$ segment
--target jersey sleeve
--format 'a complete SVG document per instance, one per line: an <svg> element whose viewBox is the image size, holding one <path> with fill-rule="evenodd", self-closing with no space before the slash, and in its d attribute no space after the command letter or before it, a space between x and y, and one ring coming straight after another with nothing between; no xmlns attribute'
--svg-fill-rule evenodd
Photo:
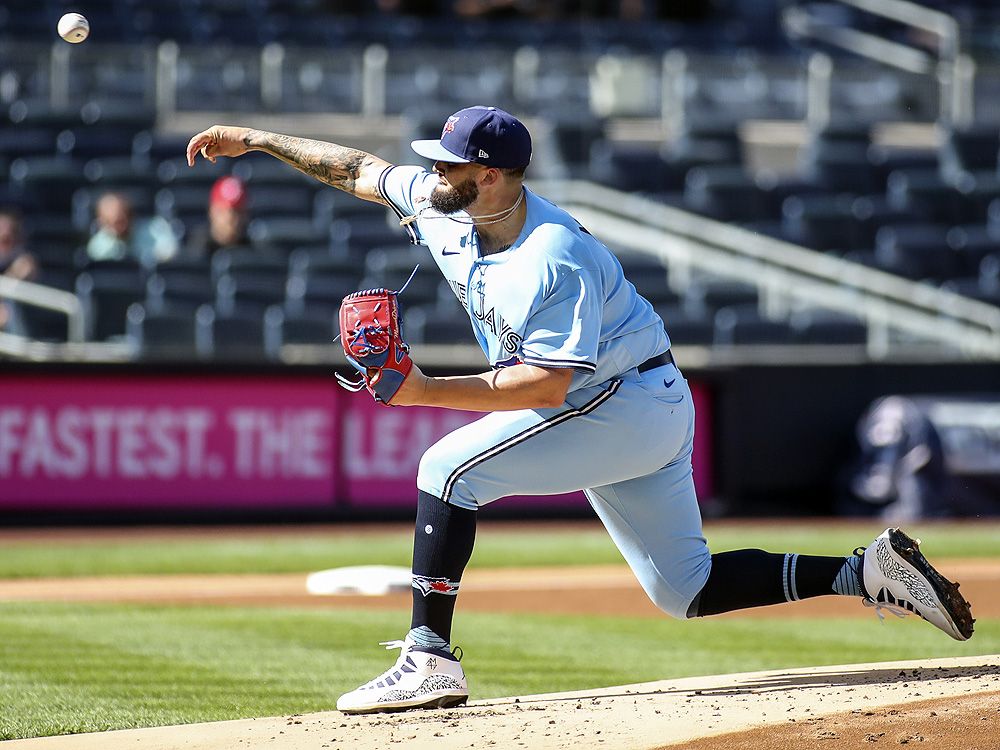
<svg viewBox="0 0 1000 750"><path fill-rule="evenodd" d="M401 221L416 215L419 209L414 207L424 201L433 188L433 184L428 185L428 179L436 184L436 178L429 172L421 167L411 166L389 166L381 174L378 181L378 191ZM424 244L416 221L412 220L402 225L414 244Z"/></svg>
<svg viewBox="0 0 1000 750"><path fill-rule="evenodd" d="M521 349L523 363L544 367L576 369L587 372L596 371L602 317L603 299L600 282L584 269L577 269L563 276L526 322Z"/></svg>

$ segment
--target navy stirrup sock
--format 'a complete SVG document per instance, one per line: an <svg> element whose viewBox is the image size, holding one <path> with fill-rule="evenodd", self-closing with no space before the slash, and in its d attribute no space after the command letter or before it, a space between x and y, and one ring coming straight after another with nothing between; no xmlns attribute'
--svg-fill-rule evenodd
<svg viewBox="0 0 1000 750"><path fill-rule="evenodd" d="M477 512L448 504L434 495L419 490L413 552L412 579L412 591L413 601L410 640L418 645L436 648L447 648L450 641L453 615L462 574L472 555L475 538Z"/></svg>
<svg viewBox="0 0 1000 750"><path fill-rule="evenodd" d="M714 554L709 579L688 610L688 617L711 615L739 609L768 605L831 594L860 595L859 587L849 585L852 574L856 584L858 558L828 557L807 555L770 553L755 548Z"/></svg>

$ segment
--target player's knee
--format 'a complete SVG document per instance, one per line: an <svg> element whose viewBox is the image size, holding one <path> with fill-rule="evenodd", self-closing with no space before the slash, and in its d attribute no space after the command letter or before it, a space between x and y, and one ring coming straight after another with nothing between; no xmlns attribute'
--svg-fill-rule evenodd
<svg viewBox="0 0 1000 750"><path fill-rule="evenodd" d="M690 600L665 587L660 587L652 591L648 591L650 598L659 609L669 616L675 619L687 619L687 612Z"/></svg>
<svg viewBox="0 0 1000 750"><path fill-rule="evenodd" d="M688 619L691 605L703 587L711 568L711 558L706 549L706 554L691 562L690 566L673 571L669 578L659 574L648 585L644 584L647 595L658 608L666 614L675 619Z"/></svg>
<svg viewBox="0 0 1000 750"><path fill-rule="evenodd" d="M443 499L450 504L471 510L476 510L480 507L477 499L472 495L468 486L456 473L457 466L449 458L448 454L439 448L439 444L435 444L424 453L419 463L417 475L417 486L418 490Z"/></svg>

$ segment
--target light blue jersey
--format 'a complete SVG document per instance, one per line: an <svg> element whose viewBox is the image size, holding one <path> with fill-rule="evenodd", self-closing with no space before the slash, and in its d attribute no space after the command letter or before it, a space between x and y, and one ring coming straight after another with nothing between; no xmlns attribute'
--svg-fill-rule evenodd
<svg viewBox="0 0 1000 750"><path fill-rule="evenodd" d="M419 490L470 511L508 495L546 495L582 489L651 599L664 611L682 619L710 574L711 558L704 538L691 467L695 414L688 385L674 363L637 368L670 347L661 319L624 277L616 257L567 213L525 189L527 211L524 229L509 249L480 258L476 232L467 213L444 217L431 209L428 197L439 182L436 175L418 167L390 167L382 173L378 188L405 224L413 242L426 245L472 320L476 336L494 368L520 363L576 370L564 403L558 407L494 412L443 437L423 454L416 479Z"/></svg>
<svg viewBox="0 0 1000 750"><path fill-rule="evenodd" d="M427 246L447 281L470 316L476 337L494 368L520 363L576 370L570 391L602 383L669 349L669 343L661 318L627 280L616 257L565 211L525 189L526 219L521 233L509 249L480 258L477 233L467 213L444 216L430 209L429 196L438 183L437 175L418 167L388 167L379 179L379 191L401 218L417 216L408 226L412 241Z"/></svg>

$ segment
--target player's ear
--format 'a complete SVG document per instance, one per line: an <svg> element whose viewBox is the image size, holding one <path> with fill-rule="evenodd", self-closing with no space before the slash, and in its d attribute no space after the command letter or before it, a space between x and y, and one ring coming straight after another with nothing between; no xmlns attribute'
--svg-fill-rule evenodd
<svg viewBox="0 0 1000 750"><path fill-rule="evenodd" d="M481 187L493 186L499 182L501 178L500 170L494 167L487 167L482 173L479 183Z"/></svg>

